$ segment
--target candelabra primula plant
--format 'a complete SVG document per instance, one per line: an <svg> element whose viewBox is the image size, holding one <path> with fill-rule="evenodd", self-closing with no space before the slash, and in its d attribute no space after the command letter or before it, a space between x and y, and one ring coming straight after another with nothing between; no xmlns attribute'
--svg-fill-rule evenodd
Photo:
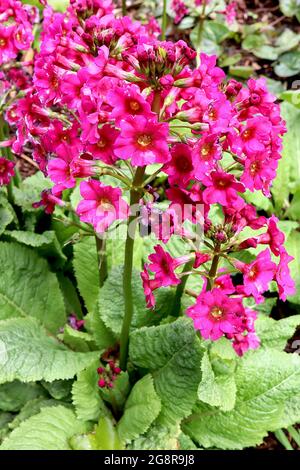
<svg viewBox="0 0 300 470"><path fill-rule="evenodd" d="M121 337L121 367L126 368L129 329L133 312L131 278L135 229L136 223L148 224L157 237L157 244L141 274L148 307L155 310L155 291L163 287L176 286L178 304L188 276L198 276L199 292L192 292L196 302L185 311L203 338L215 341L224 335L238 354L259 346L259 339L255 333L256 312L245 305L251 296L257 304L264 302L264 295L272 281L276 281L281 300L293 293L294 287L287 265L291 259L283 246L284 236L278 227L276 218L257 217L255 208L243 199L244 190L261 191L268 197L280 157L282 136L286 130L274 97L268 92L264 79L250 79L245 86L231 79L227 81L223 71L216 66L216 58L200 53L200 65L195 67L196 52L183 42L161 41L150 34L147 27L126 17L115 18L111 1L72 2L65 13L54 13L50 7L45 8L40 50L29 63L23 63L22 69L12 63L19 50L28 48L32 40L32 25L37 19L36 10L8 0L1 2L1 49L2 71L1 85L6 97L2 105L6 121L16 134L12 148L17 155L26 146L32 147L34 159L54 184L50 193L43 193L41 202L48 213L54 210L55 204L64 205L63 192L80 184L81 199L76 210L80 220L91 225L100 238L117 221L129 221L124 270L125 315ZM189 254L173 259L164 245L171 237L181 235L189 247ZM260 245L267 246L250 264L239 260L239 255ZM1 158L1 184L7 184L12 173L12 162ZM155 179L159 172L165 175L165 193L159 196L155 193ZM159 197L168 200L168 205L154 221ZM102 175L109 175L118 183L118 187L107 186L102 180ZM211 219L211 213L217 207L219 211L218 224ZM203 227L202 238L190 226ZM251 236L244 235L245 228L253 231Z"/></svg>
<svg viewBox="0 0 300 470"><path fill-rule="evenodd" d="M170 322L182 315L189 317L181 325L193 325L199 338L216 342L221 339L231 345L238 357L260 346L260 339L256 333L257 306L264 303L266 291L276 283L281 301L294 293L294 284L289 272L290 257L284 246L285 235L280 231L276 216L258 215L255 207L246 201L245 193L260 191L268 198L281 155L282 137L286 131L275 97L269 93L264 79L251 79L244 85L227 77L216 65L216 58L195 51L182 41L175 42L159 40L153 18L147 25L134 21L129 16L117 17L110 0L72 0L65 13L57 13L44 1L43 22L39 23L37 9L12 0L0 0L0 40L1 134L0 185L7 185L9 194L15 175L11 150L17 155L28 154L53 184L42 192L40 201L34 203L35 208L43 207L47 214L64 213L64 217L97 240L101 287L105 278L105 240L121 225L127 224L122 290L124 310L118 344L104 364L96 364L98 386L118 416L119 410L111 391L128 368L128 344L134 310L133 299L133 261L135 237L151 234L156 240L140 275L143 286L149 317L157 315L156 304L160 291L169 287L174 291ZM169 244L176 238L181 240L182 252L177 257L169 251ZM80 334L85 322L72 316L68 325ZM34 28L38 31L41 26L39 51L31 50ZM69 194L79 187L80 199L75 208L70 207ZM184 310L182 296L189 296L189 306ZM139 366L149 368L148 362L141 360ZM191 278L195 280L193 289L188 288Z"/></svg>

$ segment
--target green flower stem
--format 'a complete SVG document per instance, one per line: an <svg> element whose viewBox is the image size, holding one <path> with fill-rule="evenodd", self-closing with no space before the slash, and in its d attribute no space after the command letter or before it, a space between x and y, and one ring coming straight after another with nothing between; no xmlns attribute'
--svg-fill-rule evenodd
<svg viewBox="0 0 300 470"><path fill-rule="evenodd" d="M96 244L97 254L98 264L99 278L99 282L100 288L103 286L104 282L107 277L107 266L106 245L106 240L105 238L101 238L96 234L95 233Z"/></svg>
<svg viewBox="0 0 300 470"><path fill-rule="evenodd" d="M184 292L187 281L193 265L194 263L194 259L193 259L191 260L190 260L184 265L183 272L187 272L187 274L181 278L181 282L177 287L173 303L172 315L174 316L178 316L180 312L181 304L181 299Z"/></svg>
<svg viewBox="0 0 300 470"><path fill-rule="evenodd" d="M122 16L126 16L127 9L126 6L126 0L122 0Z"/></svg>
<svg viewBox="0 0 300 470"><path fill-rule="evenodd" d="M135 232L138 219L136 215L133 214L128 217L127 232L127 237L125 247L125 255L123 277L123 291L125 308L120 340L120 368L126 371L128 354L129 335L133 314L132 283L132 278L133 256ZM140 198L143 193L143 183L146 167L137 167L130 192L130 205L131 207L138 204ZM154 90L154 96L152 106L152 111L156 113L159 117L161 102L160 93L158 90Z"/></svg>
<svg viewBox="0 0 300 470"><path fill-rule="evenodd" d="M197 32L196 49L197 53L196 62L198 67L200 63L200 54L202 41L204 28L204 23L206 18L205 13L206 6L206 2L204 2L199 20Z"/></svg>
<svg viewBox="0 0 300 470"><path fill-rule="evenodd" d="M207 290L211 290L213 287L215 277L216 277L220 256L219 254L215 254L213 258L212 263L208 276Z"/></svg>
<svg viewBox="0 0 300 470"><path fill-rule="evenodd" d="M137 223L137 218L135 214L129 216L127 228L127 237L125 247L125 256L123 278L123 289L125 308L124 316L120 339L120 368L126 370L127 365L128 349L129 335L133 312L132 285L133 250L134 248L134 236ZM139 202L141 194L141 188L143 181L145 171L145 167L138 167L136 171L131 192L130 193L130 205L131 207Z"/></svg>
<svg viewBox="0 0 300 470"><path fill-rule="evenodd" d="M162 32L161 36L163 41L164 41L166 37L167 19L167 0L163 0L163 5L162 22Z"/></svg>

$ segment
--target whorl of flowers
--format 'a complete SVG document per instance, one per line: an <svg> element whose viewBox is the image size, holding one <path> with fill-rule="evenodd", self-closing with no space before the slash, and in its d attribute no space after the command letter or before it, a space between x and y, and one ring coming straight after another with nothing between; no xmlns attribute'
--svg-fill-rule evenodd
<svg viewBox="0 0 300 470"><path fill-rule="evenodd" d="M16 90L23 90L23 96L6 106L6 119L17 136L12 146L17 154L26 146L33 147L33 156L43 172L53 181L52 196L44 192L42 203L50 213L61 200L64 191L75 187L79 178L82 199L76 210L81 221L90 223L99 234L105 231L117 220L128 219L130 209L125 199L127 191L134 189L140 204L141 222L145 215L152 217L159 212L156 225L151 227L159 242L141 274L148 307L155 308L155 290L163 286L178 286L188 274L182 264L189 265L188 273L203 281L194 304L186 311L204 338L215 340L225 335L239 355L260 344L254 329L256 313L246 305L262 302L271 282L277 282L280 298L284 300L295 290L287 267L291 259L283 247L284 235L279 231L277 218L258 217L255 208L243 199L245 191L261 191L268 197L280 156L285 125L274 97L268 92L264 79L250 79L245 87L234 80L227 80L223 71L216 66L216 58L201 54L199 67L195 68L196 52L183 42L159 41L149 28L127 17L115 18L110 0L73 0L66 13L54 13L50 7L45 8L40 52L35 56L32 80L27 69L14 78ZM0 20L3 25L4 7L19 23L12 25L14 32L2 26L0 31L1 59L6 61L16 57L18 46L18 27L22 26L21 37L23 46L32 40L28 12L19 2L0 0ZM157 164L167 181L164 197L169 202L164 210L156 208L157 197L148 165ZM174 259L163 244L178 233L192 250ZM246 249L254 250L261 244L265 249L249 263L242 262L239 255ZM204 243L198 245L190 228L199 224L204 226ZM103 174L115 177L118 187L107 186L101 179ZM0 84L4 87L11 71L3 69ZM216 208L219 213L219 224L212 223L211 216ZM178 208L191 207L179 217ZM131 173L140 175L140 181L132 179Z"/></svg>

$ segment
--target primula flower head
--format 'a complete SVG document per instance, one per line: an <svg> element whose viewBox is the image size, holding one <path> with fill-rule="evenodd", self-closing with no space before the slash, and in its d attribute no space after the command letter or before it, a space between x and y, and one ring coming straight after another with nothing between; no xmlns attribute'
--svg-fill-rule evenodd
<svg viewBox="0 0 300 470"><path fill-rule="evenodd" d="M122 193L120 189L103 185L101 182L94 180L80 182L80 192L83 199L79 203L76 211L82 221L92 224L96 232L102 233L116 220L125 220L128 216L129 208L127 203L121 198Z"/></svg>
<svg viewBox="0 0 300 470"><path fill-rule="evenodd" d="M168 135L168 124L158 122L156 116L151 114L148 117L143 115L129 116L120 122L121 132L115 143L114 152L118 158L126 160L130 158L133 165L138 166L142 166L155 163L167 163L170 159L169 148L166 140Z"/></svg>

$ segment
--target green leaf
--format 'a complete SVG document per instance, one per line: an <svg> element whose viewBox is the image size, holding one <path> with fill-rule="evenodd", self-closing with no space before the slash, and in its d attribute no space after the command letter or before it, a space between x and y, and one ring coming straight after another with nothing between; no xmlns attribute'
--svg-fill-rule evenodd
<svg viewBox="0 0 300 470"><path fill-rule="evenodd" d="M77 379L74 383L72 389L72 399L75 409L77 417L85 421L98 421L99 417L107 416L109 413L99 393L97 368L99 365L99 361L94 361L89 367L78 373Z"/></svg>
<svg viewBox="0 0 300 470"><path fill-rule="evenodd" d="M78 318L82 319L83 315L81 306L80 301L76 289L71 280L62 273L58 273L57 276L59 283L60 288L63 294L65 306L67 314L75 314Z"/></svg>
<svg viewBox="0 0 300 470"><path fill-rule="evenodd" d="M135 384L125 405L124 413L118 424L117 429L121 440L131 441L147 431L151 424L157 417L161 409L161 403L159 398L155 391L151 374L145 376Z"/></svg>
<svg viewBox="0 0 300 470"><path fill-rule="evenodd" d="M228 411L234 408L236 396L236 386L234 376L233 374L222 374L216 375L212 367L208 353L204 353L201 364L202 378L198 388L198 398L202 401L209 404L209 405L218 407L224 411Z"/></svg>
<svg viewBox="0 0 300 470"><path fill-rule="evenodd" d="M211 406L200 403L196 406L192 415L188 418L183 426L183 431L201 446L208 447L215 447L223 449L241 449L259 444L268 431L276 429L281 424L286 402L299 392L300 380L300 358L295 355L268 349L262 349L252 353L248 354L241 360L235 376L237 388L237 396L235 408L231 411L225 412Z"/></svg>
<svg viewBox="0 0 300 470"><path fill-rule="evenodd" d="M73 411L62 406L43 408L41 412L31 417L25 421L8 436L0 446L0 450L70 450L69 440L74 434L84 432L86 428L85 424L77 420Z"/></svg>
<svg viewBox="0 0 300 470"><path fill-rule="evenodd" d="M0 322L1 353L0 360L1 367L0 372L0 383L9 382L17 379L25 382L29 382L39 380L45 380L49 382L58 379L69 379L86 367L99 356L99 352L79 353L71 351L53 337L50 337L44 328L33 318L14 318Z"/></svg>
<svg viewBox="0 0 300 470"><path fill-rule="evenodd" d="M71 445L74 450L123 450L123 445L113 424L110 418L106 417L104 418L100 418L99 422L94 431L94 432L85 435L79 436L74 436L71 440Z"/></svg>
<svg viewBox="0 0 300 470"><path fill-rule="evenodd" d="M280 96L280 99L288 102L298 108L300 108L300 90L295 89L293 90L286 90L281 92L279 98Z"/></svg>
<svg viewBox="0 0 300 470"><path fill-rule="evenodd" d="M13 194L15 203L23 209L30 212L38 210L33 208L32 204L41 200L41 192L46 189L51 188L52 184L50 180L45 177L42 172L37 172L32 176L28 177L22 181L20 187L13 186Z"/></svg>
<svg viewBox="0 0 300 470"><path fill-rule="evenodd" d="M284 54L280 56L278 64L275 66L274 70L277 75L284 78L291 77L298 74L300 71L300 51L296 50L295 51L291 51Z"/></svg>
<svg viewBox="0 0 300 470"><path fill-rule="evenodd" d="M58 258L59 261L58 266L63 265L67 258L62 251L61 247L57 239L54 231L46 231L41 234L36 233L28 231L13 230L13 231L5 231L5 237L12 241L20 243L36 249L35 251L39 254L44 257L51 258Z"/></svg>
<svg viewBox="0 0 300 470"><path fill-rule="evenodd" d="M86 352L90 351L94 349L94 341L91 335L88 333L73 329L71 326L67 325L64 328L64 332L60 336L65 344L71 349L75 351L82 352Z"/></svg>
<svg viewBox="0 0 300 470"><path fill-rule="evenodd" d="M300 219L300 189L298 189L295 193L288 209L286 213L286 216L291 219L297 221L299 221Z"/></svg>
<svg viewBox="0 0 300 470"><path fill-rule="evenodd" d="M145 435L138 438L129 445L126 449L133 450L169 450L178 450L179 446L178 440L181 433L179 425L175 428L174 427L170 428L157 425L153 425Z"/></svg>
<svg viewBox="0 0 300 470"><path fill-rule="evenodd" d="M288 125L288 132L283 138L283 146L282 157L279 161L276 177L271 188L271 190L275 203L275 209L281 210L284 204L288 199L290 191L290 178L292 167L292 155L294 158L295 150L295 143L298 142L293 140L293 128L289 129L289 123ZM284 119L290 115L291 105L287 103L281 103L281 109L282 115Z"/></svg>
<svg viewBox="0 0 300 470"><path fill-rule="evenodd" d="M300 5L298 0L280 0L280 8L282 12L285 16L291 17L297 15L297 17L300 16Z"/></svg>
<svg viewBox="0 0 300 470"><path fill-rule="evenodd" d="M12 211L7 207L0 207L0 235L2 235L8 225L13 221L14 217Z"/></svg>
<svg viewBox="0 0 300 470"><path fill-rule="evenodd" d="M253 74L253 67L249 66L246 66L239 65L235 66L230 66L229 69L229 74L233 76L241 78L246 79L252 76Z"/></svg>
<svg viewBox="0 0 300 470"><path fill-rule="evenodd" d="M104 350L114 345L116 341L115 338L109 329L107 328L97 312L94 311L89 313L85 317L85 327L92 337L95 343L99 350Z"/></svg>
<svg viewBox="0 0 300 470"><path fill-rule="evenodd" d="M103 286L100 291L99 300L99 307L100 317L108 328L118 337L121 332L122 322L125 307L123 293L123 266L118 266L111 270ZM150 311L146 306L145 297L139 271L133 270L132 278L134 313L132 323L132 329L139 328L146 325L152 325L158 323L162 318L168 314L172 305L173 293L168 289L161 289L156 295L157 305L154 311Z"/></svg>
<svg viewBox="0 0 300 470"><path fill-rule="evenodd" d="M260 191L251 192L250 190L246 190L246 191L243 195L244 199L249 203L253 204L258 208L263 210L267 212L267 213L271 213L273 209L272 204L270 199L263 195L261 191L259 190Z"/></svg>
<svg viewBox="0 0 300 470"><path fill-rule="evenodd" d="M41 381L43 386L53 398L57 400L68 399L70 395L72 386L72 381L70 380L56 380L52 382Z"/></svg>
<svg viewBox="0 0 300 470"><path fill-rule="evenodd" d="M137 366L151 370L153 373L155 388L162 402L162 410L158 419L159 423L168 426L174 424L184 417L188 415L197 398L197 390L201 377L200 362L201 364L202 351L198 337L196 335L192 322L186 318L181 318L174 322L156 327L142 328L133 332L130 338L130 359Z"/></svg>
<svg viewBox="0 0 300 470"><path fill-rule="evenodd" d="M0 319L4 319L12 317L34 317L41 321L48 330L55 333L65 322L66 318L63 300L55 274L50 272L46 261L39 258L37 254L32 250L26 247L13 243L8 243L0 242L0 262L2 273L0 280Z"/></svg>
<svg viewBox="0 0 300 470"><path fill-rule="evenodd" d="M15 412L19 411L26 403L28 401L41 396L45 395L44 391L39 385L33 384L26 384L16 381L0 385L0 410L6 411Z"/></svg>
<svg viewBox="0 0 300 470"><path fill-rule="evenodd" d="M85 303L87 310L91 312L96 309L99 292L99 276L96 246L96 242L94 237L86 237L74 246L74 258L73 263L74 269L79 291Z"/></svg>
<svg viewBox="0 0 300 470"><path fill-rule="evenodd" d="M292 337L294 333L296 328L300 325L300 315L295 315L279 320L275 320L269 317L264 316L260 315L256 321L255 326L257 334L261 341L261 346L267 348L273 348L283 352L288 340Z"/></svg>
<svg viewBox="0 0 300 470"><path fill-rule="evenodd" d="M31 400L27 402L21 410L14 418L9 424L9 430L13 430L19 427L22 422L35 415L39 413L44 408L50 408L48 407L63 405L68 406L59 401L54 399L45 398L39 397L41 398L36 398Z"/></svg>
<svg viewBox="0 0 300 470"><path fill-rule="evenodd" d="M286 102L281 104L281 111L283 119L285 119L287 127L288 132L284 135L283 140L283 159L280 161L284 161L290 168L289 180L293 182L300 182L300 135L299 131L300 121L300 110L294 106ZM281 190L286 192L286 187L288 187L288 181L284 181Z"/></svg>
<svg viewBox="0 0 300 470"><path fill-rule="evenodd" d="M300 303L300 253L299 249L300 243L300 232L296 231L293 231L288 238L286 242L285 246L289 254L295 258L289 265L291 276L296 282L296 294L293 296L289 296L288 300L294 303Z"/></svg>

